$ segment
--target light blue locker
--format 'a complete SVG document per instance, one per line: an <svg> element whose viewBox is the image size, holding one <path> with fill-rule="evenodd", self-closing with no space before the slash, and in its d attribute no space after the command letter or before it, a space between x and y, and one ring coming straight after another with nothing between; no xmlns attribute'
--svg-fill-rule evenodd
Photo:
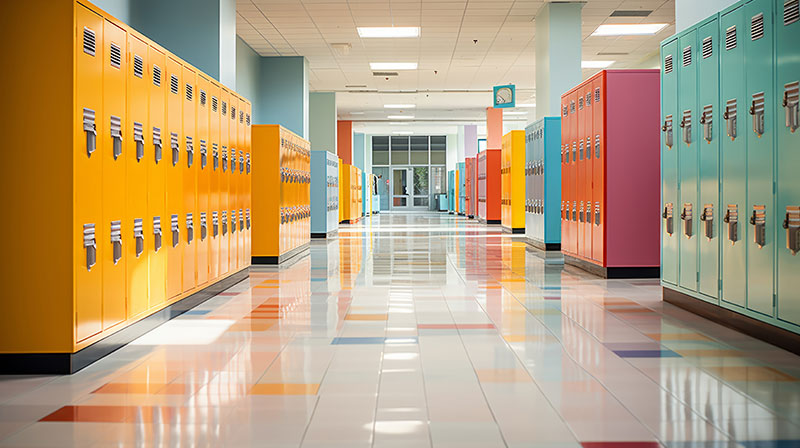
<svg viewBox="0 0 800 448"><path fill-rule="evenodd" d="M448 209L449 213L455 213L455 171L451 169L448 173Z"/></svg>
<svg viewBox="0 0 800 448"><path fill-rule="evenodd" d="M700 215L698 224L699 264L699 292L708 300L718 304L719 290L719 230L720 226L719 189L719 124L721 116L719 112L719 29L718 20L716 16L698 26L699 57L697 62L698 80L698 92L699 134L697 149L699 156L699 196L698 206Z"/></svg>
<svg viewBox="0 0 800 448"><path fill-rule="evenodd" d="M747 214L749 222L746 240L747 244L747 309L774 317L774 286L775 227L779 217L774 208L773 137L775 120L773 40L773 0L753 0L744 5L744 16L747 32L742 37L745 54L746 99L749 112L746 128L747 150Z"/></svg>
<svg viewBox="0 0 800 448"><path fill-rule="evenodd" d="M722 301L744 307L746 303L747 284L746 265L746 251L747 243L744 239L749 218L745 209L747 193L747 138L745 134L747 130L747 105L745 98L745 52L742 40L747 33L744 23L744 9L742 5L738 5L720 14L720 106L722 110L720 149L722 174L721 203L722 222L721 241Z"/></svg>
<svg viewBox="0 0 800 448"><path fill-rule="evenodd" d="M544 241L548 250L560 250L561 232L560 212L561 192L561 168L560 164L561 126L561 117L544 117L542 125L542 130L539 141L539 152L542 165L539 171L540 187L543 203L539 206L542 208L541 219L544 232Z"/></svg>
<svg viewBox="0 0 800 448"><path fill-rule="evenodd" d="M678 187L680 217L679 268L679 285L687 290L696 291L698 280L698 243L697 230L699 221L698 198L698 135L699 117L697 111L697 30L693 28L681 34L678 40L679 60L677 65L678 77L678 93L679 135L677 145L679 165L679 189Z"/></svg>
<svg viewBox="0 0 800 448"><path fill-rule="evenodd" d="M316 150L311 152L310 168L311 172L310 196L311 216L311 236L315 238L325 238L328 233L338 229L338 157L334 154L327 151Z"/></svg>
<svg viewBox="0 0 800 448"><path fill-rule="evenodd" d="M465 162L457 163L457 167L459 179L459 195L458 199L459 203L459 215L465 216L466 200L466 173Z"/></svg>
<svg viewBox="0 0 800 448"><path fill-rule="evenodd" d="M800 257L797 253L800 235L800 180L797 175L800 165L800 133L798 129L800 117L800 51L797 46L800 41L800 6L797 1L776 0L775 40L776 44L776 99L775 106L771 108L776 116L775 126L776 130L777 202L776 219L783 219L779 223L776 248L778 252L777 277L777 318L796 324L800 324Z"/></svg>
<svg viewBox="0 0 800 448"><path fill-rule="evenodd" d="M680 237L679 220L680 209L678 203L678 139L680 135L679 119L677 99L678 79L676 68L679 60L678 44L677 37L663 43L661 49L662 71L662 123L661 154L662 184L662 257L661 266L663 282L674 285L678 284L678 250Z"/></svg>
<svg viewBox="0 0 800 448"><path fill-rule="evenodd" d="M537 149L536 145L537 143L534 139L535 132L538 124L534 123L529 125L525 129L526 154L525 159L525 182L526 186L525 207L525 220L526 238L533 240L537 234L535 226L535 215L533 212L533 203L535 196L535 185L533 181L533 163L535 159Z"/></svg>

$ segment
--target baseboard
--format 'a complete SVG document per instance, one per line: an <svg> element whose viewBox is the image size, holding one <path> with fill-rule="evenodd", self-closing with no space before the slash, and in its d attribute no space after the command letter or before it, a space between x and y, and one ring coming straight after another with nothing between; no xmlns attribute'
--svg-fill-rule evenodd
<svg viewBox="0 0 800 448"><path fill-rule="evenodd" d="M497 219L493 220L487 220L489 219L485 220L485 223L491 225L497 225L501 224L501 220Z"/></svg>
<svg viewBox="0 0 800 448"><path fill-rule="evenodd" d="M276 265L281 264L297 256L305 255L310 247L310 243L306 243L279 256L252 256L252 265Z"/></svg>
<svg viewBox="0 0 800 448"><path fill-rule="evenodd" d="M525 232L525 228L512 228L504 226L502 226L502 230L506 233L517 234L524 234Z"/></svg>
<svg viewBox="0 0 800 448"><path fill-rule="evenodd" d="M590 273L608 279L645 278L660 278L660 266L650 267L604 267L588 261L572 256L568 254L564 254L565 263L577 267Z"/></svg>
<svg viewBox="0 0 800 448"><path fill-rule="evenodd" d="M332 230L331 230L326 233L313 233L313 231L310 235L312 239L323 239L336 237L338 233L338 229L334 229Z"/></svg>
<svg viewBox="0 0 800 448"><path fill-rule="evenodd" d="M528 244L538 249L545 251L560 251L561 247L560 243L547 243L527 237L526 239Z"/></svg>
<svg viewBox="0 0 800 448"><path fill-rule="evenodd" d="M75 373L128 344L166 322L201 304L236 284L248 278L250 268L245 268L178 301L86 347L75 353L40 353L0 354L0 374L70 374Z"/></svg>
<svg viewBox="0 0 800 448"><path fill-rule="evenodd" d="M684 309L716 323L741 332L786 350L800 356L800 335L719 306L688 295L684 293L662 285L662 295L664 301Z"/></svg>

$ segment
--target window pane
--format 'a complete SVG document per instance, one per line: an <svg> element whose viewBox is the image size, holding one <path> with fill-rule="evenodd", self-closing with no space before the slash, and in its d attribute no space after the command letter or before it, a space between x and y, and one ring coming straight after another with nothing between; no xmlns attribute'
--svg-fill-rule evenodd
<svg viewBox="0 0 800 448"><path fill-rule="evenodd" d="M393 206L398 207L402 207L406 206L407 202L407 197L403 196L404 197L394 197L393 200Z"/></svg>
<svg viewBox="0 0 800 448"><path fill-rule="evenodd" d="M427 207L429 202L429 198L426 196L422 197L414 197L413 201L413 205L416 206L423 206Z"/></svg>
<svg viewBox="0 0 800 448"><path fill-rule="evenodd" d="M411 151L422 151L427 152L428 148L428 136L411 136L410 141Z"/></svg>
<svg viewBox="0 0 800 448"><path fill-rule="evenodd" d="M442 194L446 192L445 177L445 167L441 166L435 166L431 168L431 181L433 188L433 194Z"/></svg>
<svg viewBox="0 0 800 448"><path fill-rule="evenodd" d="M421 151L415 151L411 150L411 165L428 165L428 154L427 150L423 152Z"/></svg>
<svg viewBox="0 0 800 448"><path fill-rule="evenodd" d="M428 195L429 190L429 186L428 167L413 167L413 183L414 195Z"/></svg>
<svg viewBox="0 0 800 448"><path fill-rule="evenodd" d="M446 162L446 151L442 150L443 151L435 151L431 150L430 159L430 163L433 164L445 164Z"/></svg>
<svg viewBox="0 0 800 448"><path fill-rule="evenodd" d="M389 136L373 136L372 139L372 144L373 150L385 151L389 151Z"/></svg>
<svg viewBox="0 0 800 448"><path fill-rule="evenodd" d="M389 151L379 151L373 150L373 165L389 165Z"/></svg>
<svg viewBox="0 0 800 448"><path fill-rule="evenodd" d="M394 165L408 165L409 161L408 151L401 152L399 151L391 151L391 163Z"/></svg>
<svg viewBox="0 0 800 448"><path fill-rule="evenodd" d="M391 151L408 151L409 147L409 136L391 136Z"/></svg>
<svg viewBox="0 0 800 448"><path fill-rule="evenodd" d="M431 150L442 151L446 150L446 136L430 136L430 142Z"/></svg>

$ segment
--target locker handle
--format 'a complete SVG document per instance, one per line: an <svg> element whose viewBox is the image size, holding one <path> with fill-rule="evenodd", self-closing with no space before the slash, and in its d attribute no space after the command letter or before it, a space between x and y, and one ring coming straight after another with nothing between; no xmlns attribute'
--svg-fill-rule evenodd
<svg viewBox="0 0 800 448"><path fill-rule="evenodd" d="M144 156L144 136L143 125L137 122L133 122L133 138L135 142L136 146L136 159L138 163Z"/></svg>
<svg viewBox="0 0 800 448"><path fill-rule="evenodd" d="M122 244L121 225L121 221L112 221L111 224L110 240L112 244L112 254L113 262L115 266L122 257Z"/></svg>
<svg viewBox="0 0 800 448"><path fill-rule="evenodd" d="M162 147L161 132L159 128L153 127L153 139L154 151L155 163L157 164L161 161L162 157Z"/></svg>
<svg viewBox="0 0 800 448"><path fill-rule="evenodd" d="M186 139L187 163L187 168L191 168L193 164L193 158L194 154L193 143L192 137L188 136L187 135Z"/></svg>
<svg viewBox="0 0 800 448"><path fill-rule="evenodd" d="M122 154L122 143L123 139L122 134L122 126L120 117L115 116L111 115L110 118L110 134L112 138L112 146L114 161Z"/></svg>
<svg viewBox="0 0 800 448"><path fill-rule="evenodd" d="M172 161L172 165L175 166L179 163L179 148L178 133L171 133L171 139Z"/></svg>
<svg viewBox="0 0 800 448"><path fill-rule="evenodd" d="M87 271L91 271L91 268L96 264L97 248L95 234L95 224L83 224L83 246L86 251L86 265Z"/></svg>
<svg viewBox="0 0 800 448"><path fill-rule="evenodd" d="M159 251L162 245L162 234L160 217L154 217L153 220L154 247L155 254Z"/></svg>
<svg viewBox="0 0 800 448"><path fill-rule="evenodd" d="M143 220L138 218L134 219L133 231L134 231L135 250L136 258L140 257L144 250L144 241Z"/></svg>
<svg viewBox="0 0 800 448"><path fill-rule="evenodd" d="M86 145L87 157L91 157L92 153L96 150L96 136L97 136L95 120L95 111L91 109L85 108L83 110L83 130L86 136Z"/></svg>
<svg viewBox="0 0 800 448"><path fill-rule="evenodd" d="M728 210L723 218L723 222L728 223L730 222L730 210Z"/></svg>

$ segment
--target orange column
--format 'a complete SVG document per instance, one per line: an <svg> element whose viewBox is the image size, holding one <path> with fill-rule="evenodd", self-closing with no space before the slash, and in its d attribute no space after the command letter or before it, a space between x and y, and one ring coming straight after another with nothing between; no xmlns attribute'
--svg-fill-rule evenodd
<svg viewBox="0 0 800 448"><path fill-rule="evenodd" d="M342 163L350 165L352 164L352 142L353 136L352 125L352 121L346 120L339 120L337 123L337 155L342 159Z"/></svg>
<svg viewBox="0 0 800 448"><path fill-rule="evenodd" d="M503 116L502 109L487 107L486 112L487 137L486 146L487 149L502 149L503 125Z"/></svg>

